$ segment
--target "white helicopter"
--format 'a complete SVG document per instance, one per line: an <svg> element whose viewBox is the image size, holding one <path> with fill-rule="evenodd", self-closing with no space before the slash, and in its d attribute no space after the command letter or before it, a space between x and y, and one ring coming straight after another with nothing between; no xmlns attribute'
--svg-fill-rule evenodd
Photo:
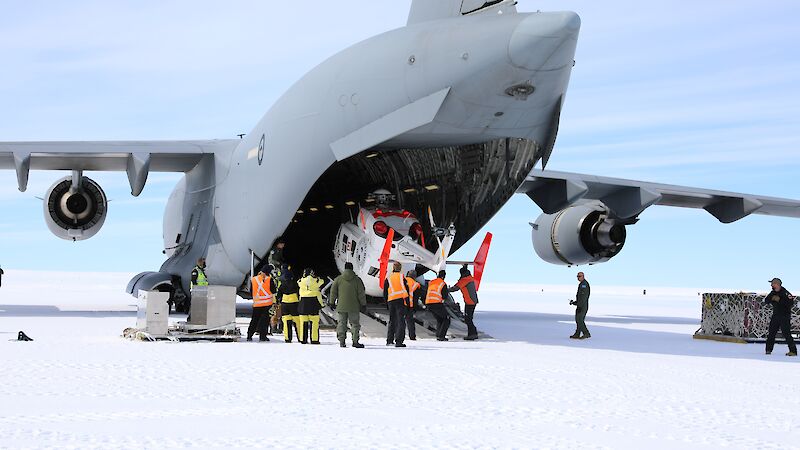
<svg viewBox="0 0 800 450"><path fill-rule="evenodd" d="M431 229L438 245L437 249L434 253L427 249L422 225L416 216L407 210L391 206L397 198L387 190L380 189L370 194L367 200L372 206L358 206L358 216L341 225L337 234L333 250L337 268L343 272L345 263L351 262L357 275L364 281L366 294L375 297L382 296L389 262L398 262L402 264L404 274L411 270L417 270L419 265L437 273L448 264L474 265L474 277L478 287L484 270L492 237L491 232L487 234L474 260L470 261L446 261L457 231L452 223L446 228L437 228L429 207L428 212Z"/></svg>

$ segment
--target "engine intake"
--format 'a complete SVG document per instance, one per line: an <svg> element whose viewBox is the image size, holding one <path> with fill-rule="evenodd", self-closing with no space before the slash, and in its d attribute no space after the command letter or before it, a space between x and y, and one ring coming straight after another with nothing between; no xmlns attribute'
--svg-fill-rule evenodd
<svg viewBox="0 0 800 450"><path fill-rule="evenodd" d="M79 183L73 182L73 176L67 176L57 181L49 188L44 201L44 210L45 220L50 231L58 237L67 240L75 241L88 239L96 234L101 228L105 220L107 209L107 199L105 193L95 181L87 177L81 176Z"/></svg>
<svg viewBox="0 0 800 450"><path fill-rule="evenodd" d="M570 207L553 214L541 214L533 225L532 236L534 249L539 257L549 263L559 265L580 265L606 262L620 252L626 241L626 226L611 216L609 209L599 201L585 204Z"/></svg>

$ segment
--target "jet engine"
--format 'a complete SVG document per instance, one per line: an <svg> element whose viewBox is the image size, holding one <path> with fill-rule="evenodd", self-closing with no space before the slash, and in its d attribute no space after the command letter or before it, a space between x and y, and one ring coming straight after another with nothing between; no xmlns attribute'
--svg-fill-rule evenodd
<svg viewBox="0 0 800 450"><path fill-rule="evenodd" d="M103 225L106 215L108 202L105 194L98 184L91 179L79 174L65 177L55 182L48 190L44 200L44 214L47 225L51 232L61 239L76 241L87 239L95 235Z"/></svg>
<svg viewBox="0 0 800 450"><path fill-rule="evenodd" d="M606 262L620 252L626 240L626 231L625 224L614 218L607 207L599 201L569 207L554 214L541 214L533 225L532 236L534 249L540 258L549 263L559 265L580 265Z"/></svg>

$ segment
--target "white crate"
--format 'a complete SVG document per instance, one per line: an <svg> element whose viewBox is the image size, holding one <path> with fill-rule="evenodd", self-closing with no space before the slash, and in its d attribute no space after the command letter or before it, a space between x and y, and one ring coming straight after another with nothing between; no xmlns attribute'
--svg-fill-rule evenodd
<svg viewBox="0 0 800 450"><path fill-rule="evenodd" d="M146 332L154 336L162 336L167 335L168 331L169 305L168 303L169 297L169 293L165 292L139 290L138 296L137 328Z"/></svg>
<svg viewBox="0 0 800 450"><path fill-rule="evenodd" d="M236 288L229 286L210 285L208 291L207 314L207 322L206 324L209 329L221 327L228 325L235 322L236 306Z"/></svg>
<svg viewBox="0 0 800 450"><path fill-rule="evenodd" d="M191 320L187 323L191 328L196 329L200 328L211 329L232 325L235 321L236 303L236 288L229 286L213 285L203 286L192 288L191 313Z"/></svg>

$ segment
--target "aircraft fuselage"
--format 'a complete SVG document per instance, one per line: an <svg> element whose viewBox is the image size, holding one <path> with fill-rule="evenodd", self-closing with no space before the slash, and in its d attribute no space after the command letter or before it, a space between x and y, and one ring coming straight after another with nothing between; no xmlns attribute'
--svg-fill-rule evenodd
<svg viewBox="0 0 800 450"><path fill-rule="evenodd" d="M284 94L230 154L198 166L175 189L165 212L164 239L169 259L161 270L185 277L198 256L207 256L207 274L214 284L240 285L251 269L252 256L263 260L279 236L297 241L286 244L301 259L310 259L318 245L330 261L333 239L349 206L374 188L386 186L400 194L402 207L421 217L428 205L447 222L455 223L460 235L454 249L471 237L506 202L540 158L552 149L561 106L571 73L580 21L576 13L482 14L416 24L375 36L340 52L311 70ZM335 227L320 232L320 240L304 239L311 215L298 216L297 210L314 204L322 213L337 215L332 219L320 219L319 224L335 223ZM336 208L323 209L328 202Z"/></svg>

